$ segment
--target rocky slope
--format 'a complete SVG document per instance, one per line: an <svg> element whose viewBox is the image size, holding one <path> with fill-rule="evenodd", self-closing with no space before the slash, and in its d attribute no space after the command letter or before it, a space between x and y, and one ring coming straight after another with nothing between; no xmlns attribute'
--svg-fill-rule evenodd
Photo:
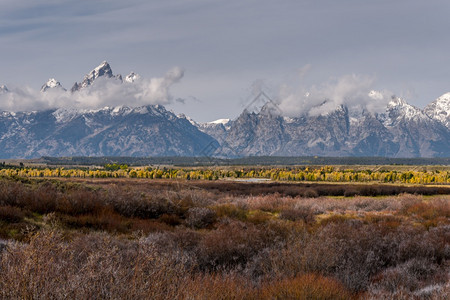
<svg viewBox="0 0 450 300"><path fill-rule="evenodd" d="M430 117L430 109L427 114L423 111L407 103L401 98L393 97L383 113L373 114L363 111L358 113L356 118L354 113L350 114L347 107L339 106L334 111L324 115L312 116L306 114L293 118L283 117L264 107L258 113L245 111L235 120L230 122L229 128L202 124L199 129L209 134L222 143L223 147L215 151L217 155L241 156L264 155L291 156L376 156L399 157L450 157L450 131L440 119ZM443 105L441 99L437 106L440 110Z"/></svg>
<svg viewBox="0 0 450 300"><path fill-rule="evenodd" d="M27 158L45 156L184 156L194 156L215 139L201 132L187 120L176 116L159 105L150 105L136 108L120 107L92 110L69 110L63 109L26 113L13 113L3 112L0 116L0 158Z"/></svg>

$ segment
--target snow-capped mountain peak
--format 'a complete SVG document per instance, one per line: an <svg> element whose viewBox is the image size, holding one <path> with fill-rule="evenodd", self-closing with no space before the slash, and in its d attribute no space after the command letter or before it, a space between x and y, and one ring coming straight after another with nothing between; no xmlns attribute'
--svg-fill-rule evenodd
<svg viewBox="0 0 450 300"><path fill-rule="evenodd" d="M391 99L388 104L388 108L399 107L410 106L405 100L401 98L394 95L391 98Z"/></svg>
<svg viewBox="0 0 450 300"><path fill-rule="evenodd" d="M109 64L105 61L103 61L100 65L95 68L89 73L84 77L82 84L83 88L90 84L96 79L99 77L104 76L108 78L113 77L113 73L111 68Z"/></svg>
<svg viewBox="0 0 450 300"><path fill-rule="evenodd" d="M413 119L429 119L429 117L420 109L408 103L403 99L399 97L393 96L387 106L387 112L391 121L395 122L395 120L402 119L412 120Z"/></svg>
<svg viewBox="0 0 450 300"><path fill-rule="evenodd" d="M450 93L446 93L441 96L437 99L425 107L424 111L429 117L438 121L445 125L448 128L450 128Z"/></svg>
<svg viewBox="0 0 450 300"><path fill-rule="evenodd" d="M102 63L87 74L84 77L82 82L80 83L75 83L71 90L73 92L74 92L92 85L95 80L100 77L111 78L115 78L121 81L122 81L122 77L123 76L119 75L114 76L111 68L108 62L107 61L103 61Z"/></svg>
<svg viewBox="0 0 450 300"><path fill-rule="evenodd" d="M41 92L44 92L48 90L49 89L58 88L63 89L65 90L60 83L60 82L53 78L50 78L41 88Z"/></svg>
<svg viewBox="0 0 450 300"><path fill-rule="evenodd" d="M125 77L125 81L129 83L132 83L139 79L140 79L140 75L133 72L130 73L130 74Z"/></svg>
<svg viewBox="0 0 450 300"><path fill-rule="evenodd" d="M100 74L102 70L105 70L105 72L109 72L112 76L112 71L108 62L107 61L103 61L100 65L95 68L94 68L93 72L97 73L98 74L101 76L101 74Z"/></svg>

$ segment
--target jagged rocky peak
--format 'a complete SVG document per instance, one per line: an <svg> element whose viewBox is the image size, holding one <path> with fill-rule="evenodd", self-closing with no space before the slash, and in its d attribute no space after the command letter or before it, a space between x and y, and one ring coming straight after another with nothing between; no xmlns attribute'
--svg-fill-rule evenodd
<svg viewBox="0 0 450 300"><path fill-rule="evenodd" d="M9 92L9 89L5 86L7 85L0 85L0 94Z"/></svg>
<svg viewBox="0 0 450 300"><path fill-rule="evenodd" d="M403 99L394 95L391 99L387 106L387 113L391 119L398 119L402 118L409 119L422 118L426 117L422 110L408 103Z"/></svg>
<svg viewBox="0 0 450 300"><path fill-rule="evenodd" d="M84 77L84 80L94 80L99 77L104 76L109 78L114 76L111 68L107 61L103 61L103 62L89 73Z"/></svg>
<svg viewBox="0 0 450 300"><path fill-rule="evenodd" d="M260 114L268 116L277 116L282 115L282 111L281 111L276 103L272 101L269 101L263 105L260 110L259 113Z"/></svg>
<svg viewBox="0 0 450 300"><path fill-rule="evenodd" d="M62 86L60 82L53 78L50 78L41 88L41 92L44 92L50 89L55 89L53 88L65 90Z"/></svg>
<svg viewBox="0 0 450 300"><path fill-rule="evenodd" d="M130 74L125 77L125 81L129 83L132 83L139 79L140 79L140 75L135 73L136 72L131 72Z"/></svg>
<svg viewBox="0 0 450 300"><path fill-rule="evenodd" d="M426 106L424 110L424 111L429 117L438 121L442 123L448 128L450 128L450 92L441 96L431 103Z"/></svg>
<svg viewBox="0 0 450 300"><path fill-rule="evenodd" d="M390 108L393 107L398 107L407 106L408 104L405 100L400 97L393 95L391 98L391 99L388 104L389 109Z"/></svg>
<svg viewBox="0 0 450 300"><path fill-rule="evenodd" d="M254 113L258 114L263 110L269 111L268 110L278 110L277 103L268 96L264 91L260 91L247 105L244 110L245 113Z"/></svg>
<svg viewBox="0 0 450 300"><path fill-rule="evenodd" d="M81 83L75 83L71 90L73 92L74 92L92 85L95 80L100 77L109 78L115 78L121 81L122 81L122 77L123 76L119 75L114 76L111 68L108 62L107 61L103 61L102 63L87 74L86 74Z"/></svg>

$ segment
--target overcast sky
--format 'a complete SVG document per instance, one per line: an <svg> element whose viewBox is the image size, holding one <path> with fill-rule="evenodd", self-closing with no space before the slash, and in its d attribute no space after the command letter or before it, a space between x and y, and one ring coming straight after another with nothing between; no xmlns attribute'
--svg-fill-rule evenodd
<svg viewBox="0 0 450 300"><path fill-rule="evenodd" d="M184 70L184 77L171 87L170 93L174 99L183 99L167 106L177 112L183 112L199 121L236 117L251 98L251 87L256 82L262 82L268 92L275 97L280 96L280 90L306 90L351 76L365 78L361 81L366 88L370 77L370 88L391 91L417 106L422 107L450 89L450 0L367 0L229 0L225 1L197 0L171 1L167 0L2 0L0 4L0 83L9 86L28 86L37 90L49 77L56 77L67 89L105 59L109 62L115 74L126 74L133 70L146 78L162 77L175 66Z"/></svg>

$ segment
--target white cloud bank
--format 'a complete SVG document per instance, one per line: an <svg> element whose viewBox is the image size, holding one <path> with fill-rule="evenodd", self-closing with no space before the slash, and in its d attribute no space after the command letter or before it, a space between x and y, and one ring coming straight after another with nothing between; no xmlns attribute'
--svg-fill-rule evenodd
<svg viewBox="0 0 450 300"><path fill-rule="evenodd" d="M101 108L107 106L115 106L124 105L133 107L152 104L160 104L165 105L171 103L173 99L170 90L173 85L181 80L184 75L184 71L177 66L166 73L163 77L147 79L140 78L131 83L118 81L120 80L98 77L92 85L73 93L56 88L42 92L28 87L22 88L9 88L9 92L4 93L0 93L0 110L7 111L26 111L41 110L59 108L69 108L90 109Z"/></svg>
<svg viewBox="0 0 450 300"><path fill-rule="evenodd" d="M308 88L301 86L295 89L285 85L281 87L278 99L279 107L283 114L293 117L308 114L313 116L326 114L333 111L341 105L347 106L349 110L358 111L366 111L371 113L383 111L390 99L392 94L388 91L373 92L374 79L368 76L350 75L346 75L317 86L317 85Z"/></svg>

